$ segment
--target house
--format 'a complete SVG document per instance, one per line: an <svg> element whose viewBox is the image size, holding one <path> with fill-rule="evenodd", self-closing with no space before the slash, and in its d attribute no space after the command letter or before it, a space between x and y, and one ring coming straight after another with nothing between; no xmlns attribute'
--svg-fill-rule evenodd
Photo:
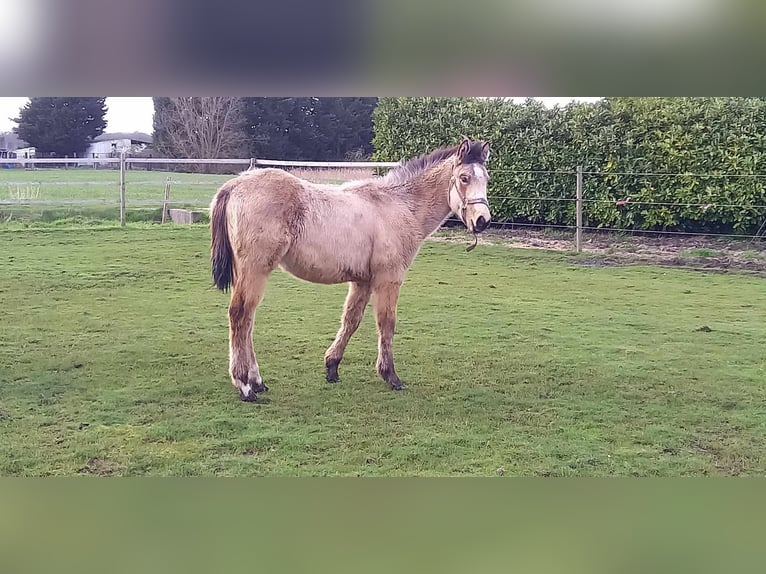
<svg viewBox="0 0 766 574"><path fill-rule="evenodd" d="M12 132L4 132L0 134L0 160L4 159L27 158L34 158L36 154L35 148L30 146L24 141L18 138L16 134ZM0 167L10 169L20 165L25 166L25 164L7 163L0 162Z"/></svg>
<svg viewBox="0 0 766 574"><path fill-rule="evenodd" d="M140 132L135 132L129 133L119 132L117 133L105 133L98 136L93 140L83 155L84 158L100 158L117 157L124 151L133 154L139 153L152 143L152 136L148 134Z"/></svg>
<svg viewBox="0 0 766 574"><path fill-rule="evenodd" d="M13 152L17 158L36 158L36 147L29 147L18 148Z"/></svg>
<svg viewBox="0 0 766 574"><path fill-rule="evenodd" d="M17 157L16 153L20 151L21 153L18 157L34 157L34 148L29 147L27 143L17 137L16 133L10 132L0 132L0 158L13 158Z"/></svg>

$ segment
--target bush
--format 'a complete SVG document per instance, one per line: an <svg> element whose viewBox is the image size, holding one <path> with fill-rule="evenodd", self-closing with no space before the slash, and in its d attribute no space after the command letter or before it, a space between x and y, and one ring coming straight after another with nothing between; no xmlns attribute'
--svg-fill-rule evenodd
<svg viewBox="0 0 766 574"><path fill-rule="evenodd" d="M575 169L579 164L584 168L585 226L663 230L753 233L763 221L766 195L762 178L720 176L724 174L763 174L766 145L766 98L607 98L595 103L577 103L548 109L532 99L520 105L500 98L381 98L374 114L376 161L395 161L458 142L461 135L492 141L490 197L494 217L497 221L571 225L574 221ZM620 207L615 201L630 197L630 202ZM693 204L680 206L662 205L670 203ZM646 174L684 174L661 176Z"/></svg>

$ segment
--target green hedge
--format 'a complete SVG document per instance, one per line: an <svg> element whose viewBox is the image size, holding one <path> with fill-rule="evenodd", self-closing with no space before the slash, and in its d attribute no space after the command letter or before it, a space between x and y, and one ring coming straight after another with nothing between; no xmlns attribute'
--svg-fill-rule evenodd
<svg viewBox="0 0 766 574"><path fill-rule="evenodd" d="M519 105L503 99L443 98L381 98L374 114L374 158L381 161L397 161L443 145L456 143L461 135L492 141L490 199L496 221L571 225L574 221L574 201L554 201L575 198L574 173L520 173L525 171L574 172L578 164L584 167L585 221L586 226L657 230L754 233L766 216L766 190L766 98L607 98L595 103L577 103L548 109L534 100ZM764 174L764 180L750 177L714 177L723 174L754 174ZM730 205L709 207L656 205L665 203ZM629 197L631 202L621 207L614 202ZM688 174L679 176L653 176L644 174Z"/></svg>

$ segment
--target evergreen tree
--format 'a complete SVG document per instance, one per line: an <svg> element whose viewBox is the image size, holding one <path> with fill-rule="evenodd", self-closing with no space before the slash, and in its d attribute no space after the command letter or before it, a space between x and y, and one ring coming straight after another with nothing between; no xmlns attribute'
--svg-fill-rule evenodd
<svg viewBox="0 0 766 574"><path fill-rule="evenodd" d="M377 98L343 98L295 97L285 98L264 97L260 98L244 98L243 110L246 121L247 140L250 154L255 157L291 160L339 161L352 157L365 157L372 153L372 140L373 136L372 113L377 103Z"/></svg>
<svg viewBox="0 0 766 574"><path fill-rule="evenodd" d="M103 133L106 126L105 116L107 109L104 97L34 97L20 111L19 117L13 120L19 125L13 130L19 137L37 149L39 156L71 157L82 156L92 139Z"/></svg>

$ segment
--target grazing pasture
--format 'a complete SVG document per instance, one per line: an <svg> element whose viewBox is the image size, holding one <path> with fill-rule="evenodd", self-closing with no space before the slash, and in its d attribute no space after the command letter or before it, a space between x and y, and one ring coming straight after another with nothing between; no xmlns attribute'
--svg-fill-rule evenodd
<svg viewBox="0 0 766 574"><path fill-rule="evenodd" d="M113 169L79 168L0 169L0 222L57 222L68 224L73 221L92 224L119 219L119 170ZM186 207L202 210L205 218L213 190L231 178L233 174L213 174L136 170L126 170L126 182L127 220L134 222L160 221L166 181L171 180L170 192L172 207ZM370 177L374 170L361 168L290 168L289 171L299 177L319 183L337 183ZM235 171L244 169L248 166L228 166Z"/></svg>
<svg viewBox="0 0 766 574"><path fill-rule="evenodd" d="M593 476L762 475L766 470L766 281L759 277L649 266L590 266L587 257L486 244L467 254L464 243L427 241L401 290L395 348L399 375L409 384L404 392L391 392L375 373L376 341L374 318L369 311L345 354L340 384L325 383L323 353L335 335L347 287L308 284L279 271L272 276L256 318L255 338L262 375L271 390L253 405L235 397L227 372L227 296L216 291L210 280L208 226L132 226L0 228L0 475L370 475Z"/></svg>
<svg viewBox="0 0 766 574"><path fill-rule="evenodd" d="M31 190L38 189L36 199L45 200L99 200L117 202L119 198L119 169L59 168L42 168L26 170L18 169L0 169L0 199L12 199L21 192L22 198L26 188ZM126 170L126 187L130 194L129 199L162 201L165 181L169 176L175 183L174 189L178 198L209 201L211 189L227 180L232 175L218 174L204 174L135 170Z"/></svg>

